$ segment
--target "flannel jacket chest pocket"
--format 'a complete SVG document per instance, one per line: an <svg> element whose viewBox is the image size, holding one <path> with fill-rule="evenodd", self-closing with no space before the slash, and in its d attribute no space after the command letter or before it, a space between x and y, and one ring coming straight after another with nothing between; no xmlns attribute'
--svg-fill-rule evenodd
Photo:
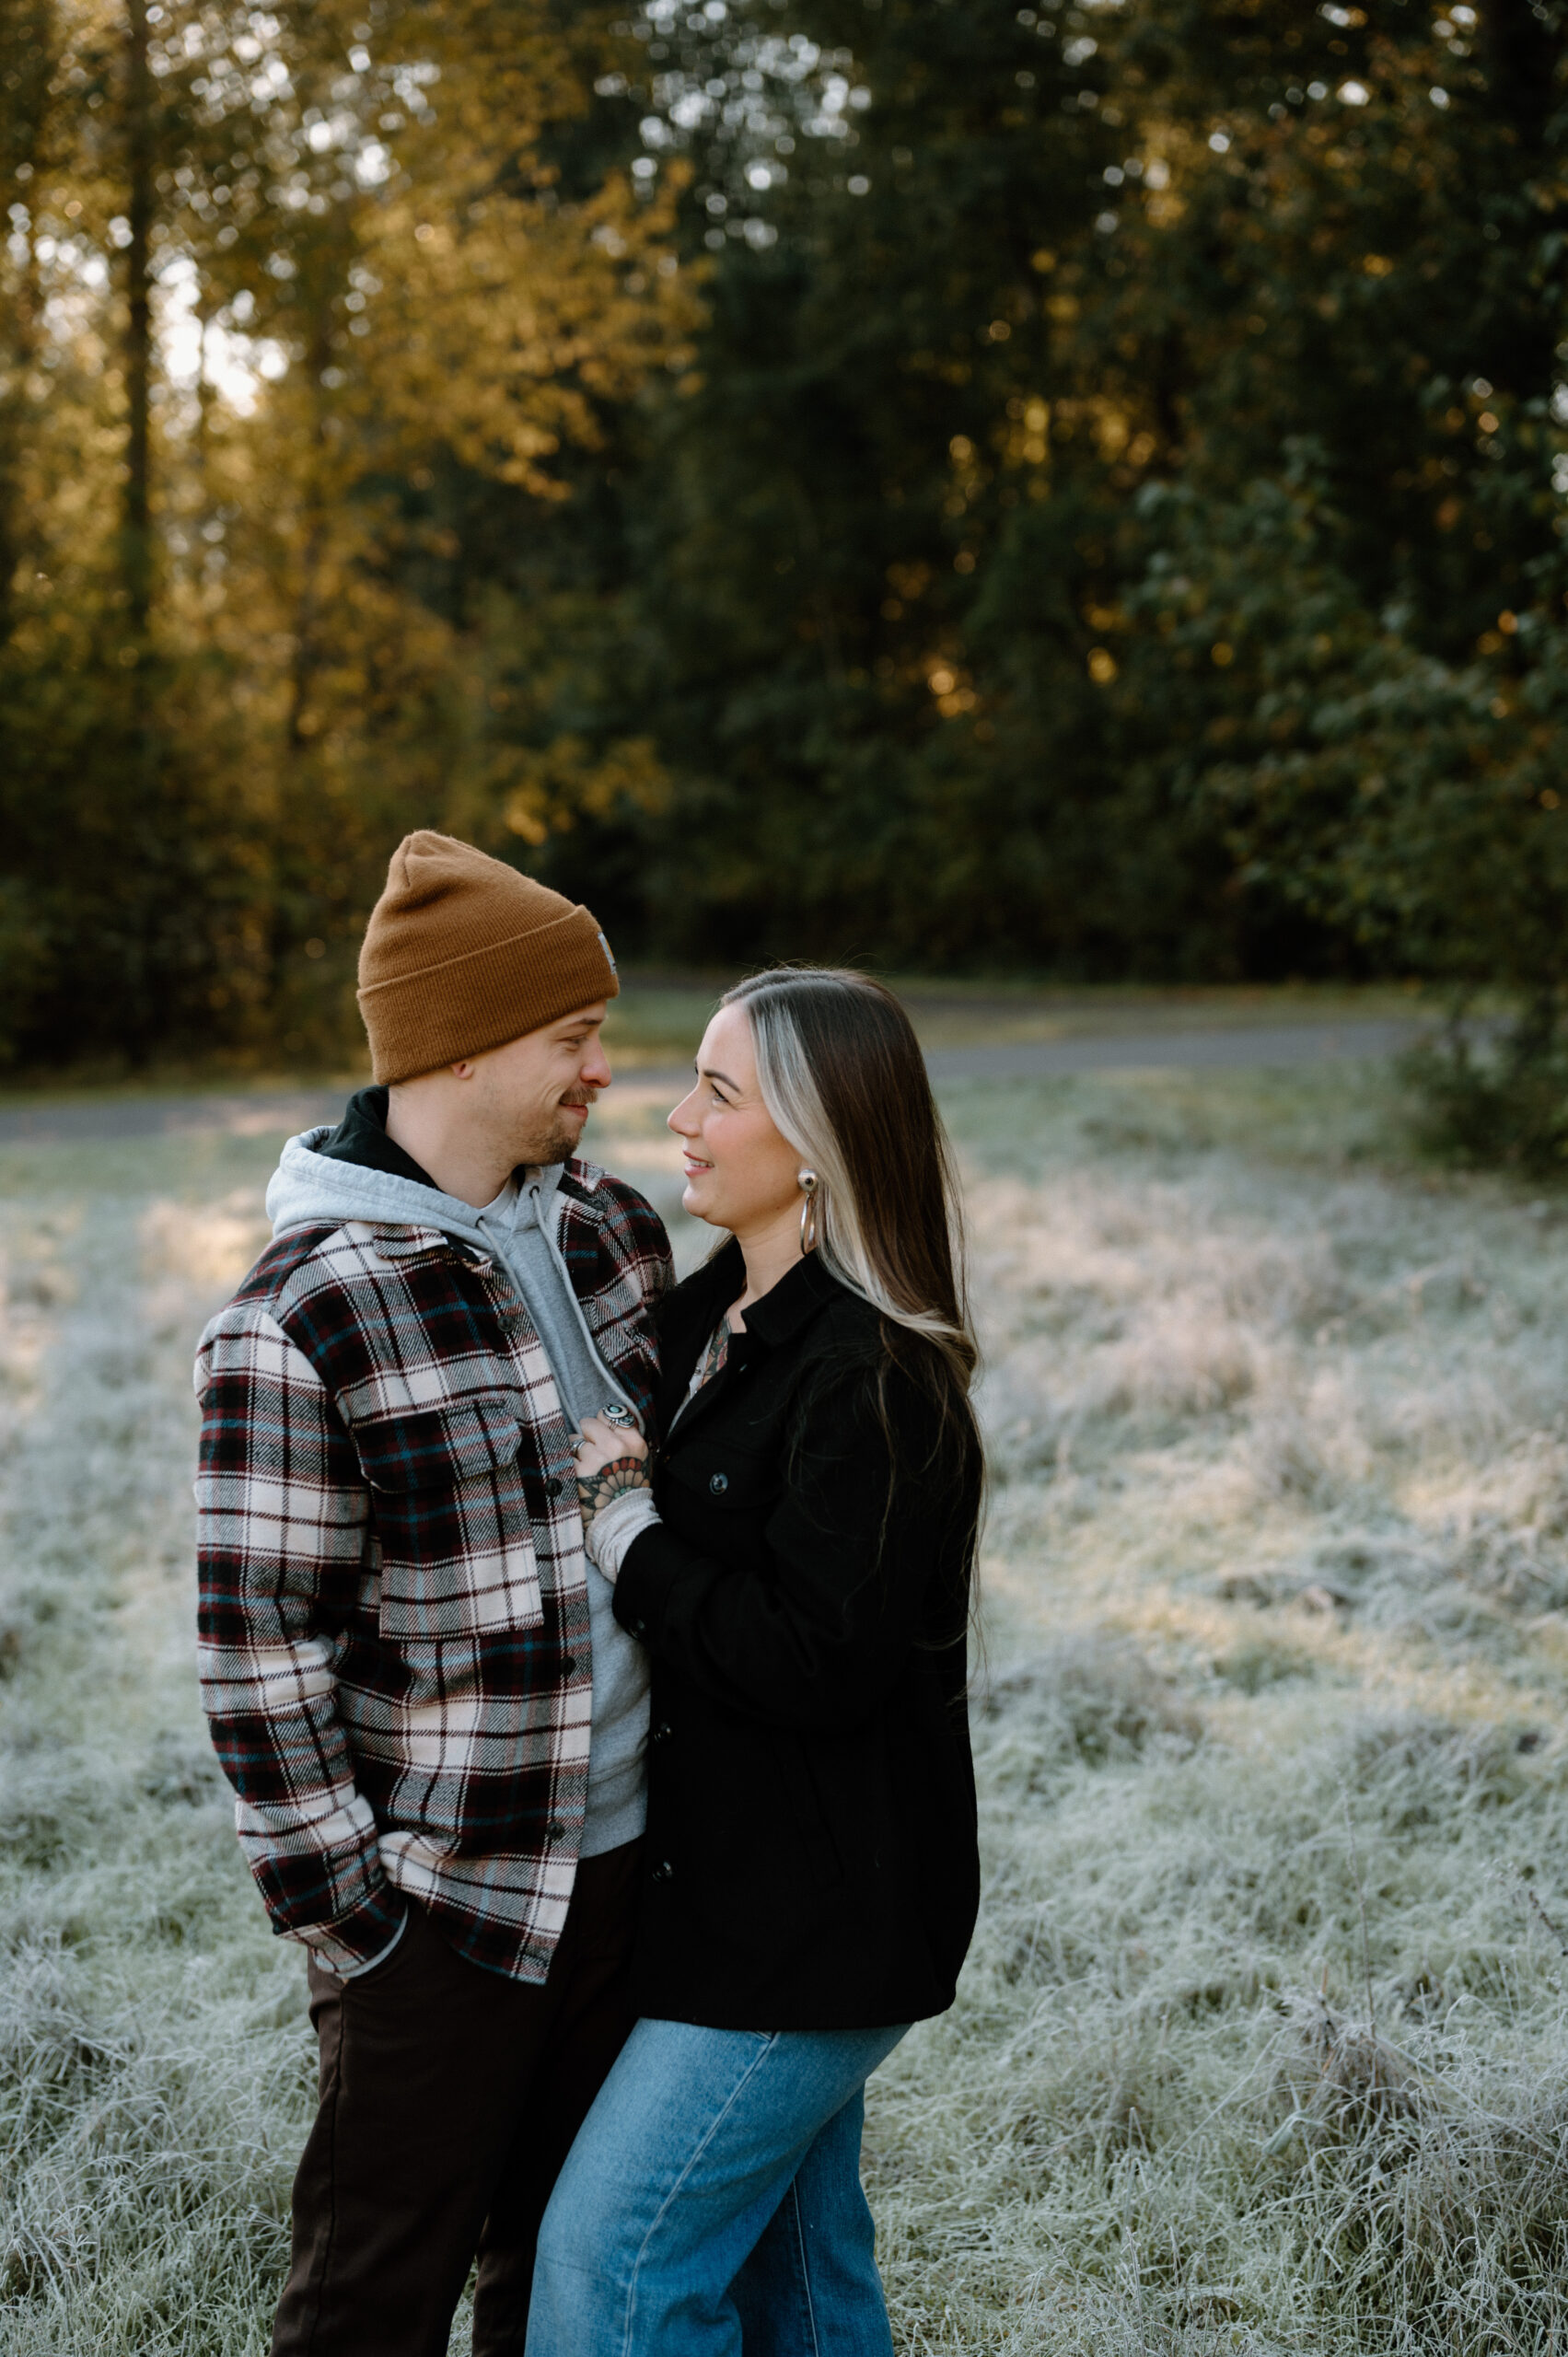
<svg viewBox="0 0 1568 2357"><path fill-rule="evenodd" d="M436 1408L354 1422L354 1435L372 1496L372 1516L382 1551L378 1627L388 1640L427 1643L542 1625L543 1610L527 1496L518 1458L522 1430L510 1400L480 1397Z"/></svg>

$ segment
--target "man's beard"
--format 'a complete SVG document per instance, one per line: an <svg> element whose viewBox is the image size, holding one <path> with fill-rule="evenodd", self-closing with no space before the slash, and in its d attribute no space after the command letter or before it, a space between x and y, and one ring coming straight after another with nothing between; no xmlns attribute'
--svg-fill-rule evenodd
<svg viewBox="0 0 1568 2357"><path fill-rule="evenodd" d="M548 1166L566 1160L575 1150L582 1133L582 1125L563 1119L559 1108L549 1130L536 1148L531 1148L524 1158L528 1163ZM588 1099L588 1108L591 1112L593 1099Z"/></svg>

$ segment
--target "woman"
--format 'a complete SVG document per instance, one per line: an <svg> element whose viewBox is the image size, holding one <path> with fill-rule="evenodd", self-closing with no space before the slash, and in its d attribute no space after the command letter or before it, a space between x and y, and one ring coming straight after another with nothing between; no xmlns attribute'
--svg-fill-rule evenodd
<svg viewBox="0 0 1568 2357"><path fill-rule="evenodd" d="M642 2017L577 2139L547 2212L536 2270L528 2357L786 2357L891 2351L858 2165L865 2081L913 2022L950 2005L979 1894L974 1797L965 1708L965 1640L982 1468L968 1389L975 1355L955 1273L956 1203L946 1145L913 1030L892 994L859 973L781 970L728 993L703 1039L696 1085L668 1118L685 1145L686 1208L730 1237L663 1306L660 1447L590 1418L577 1461L587 1548L615 1586L616 1617L647 1645L653 1666L646 1887L633 1992Z"/></svg>

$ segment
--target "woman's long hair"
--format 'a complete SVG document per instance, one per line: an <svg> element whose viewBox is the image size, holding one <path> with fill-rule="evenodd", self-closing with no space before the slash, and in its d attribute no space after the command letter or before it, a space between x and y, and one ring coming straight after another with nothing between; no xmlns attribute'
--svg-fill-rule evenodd
<svg viewBox="0 0 1568 2357"><path fill-rule="evenodd" d="M721 1004L745 1007L762 1099L776 1127L817 1177L817 1248L830 1272L880 1312L886 1358L912 1378L939 1411L937 1450L978 1504L981 1447L969 1392L979 1357L967 1306L961 1205L951 1149L935 1106L920 1047L903 1005L883 984L859 971L791 966L757 973L726 993ZM883 1422L896 1455L898 1438L883 1406ZM885 1402L885 1364L877 1397Z"/></svg>

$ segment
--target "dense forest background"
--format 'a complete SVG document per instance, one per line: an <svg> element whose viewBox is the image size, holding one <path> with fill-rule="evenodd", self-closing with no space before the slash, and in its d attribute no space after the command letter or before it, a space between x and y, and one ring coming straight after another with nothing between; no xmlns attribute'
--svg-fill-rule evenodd
<svg viewBox="0 0 1568 2357"><path fill-rule="evenodd" d="M9 221L0 305L0 1045L21 1059L228 1047L302 1058L346 1038L356 937L398 836L421 823L459 830L594 905L624 956L709 964L781 953L852 956L931 970L1178 980L1390 971L1508 991L1547 1037L1568 969L1568 220L1563 9L1551 0L1436 8L1427 0L652 0L641 15L555 0L9 0L0 17L0 181Z"/></svg>

